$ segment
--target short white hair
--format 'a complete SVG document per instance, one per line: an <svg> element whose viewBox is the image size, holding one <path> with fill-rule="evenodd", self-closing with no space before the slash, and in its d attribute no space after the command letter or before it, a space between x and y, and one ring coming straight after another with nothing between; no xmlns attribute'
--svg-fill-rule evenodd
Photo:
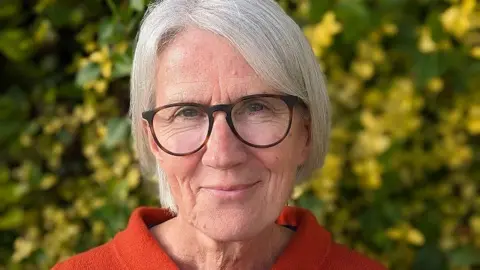
<svg viewBox="0 0 480 270"><path fill-rule="evenodd" d="M131 76L130 111L134 144L143 172L147 175L158 177L160 204L176 213L177 209L164 172L159 166L149 147L147 134L142 126L141 112L155 108L155 91L156 64L158 56L175 36L188 27L194 27L210 31L229 40L262 79L277 90L300 97L309 107L311 123L311 151L307 161L297 170L297 183L308 178L315 169L322 167L327 152L330 129L330 106L323 75L310 46L301 29L273 0L165 0L153 2L149 5L141 24L137 37Z"/></svg>

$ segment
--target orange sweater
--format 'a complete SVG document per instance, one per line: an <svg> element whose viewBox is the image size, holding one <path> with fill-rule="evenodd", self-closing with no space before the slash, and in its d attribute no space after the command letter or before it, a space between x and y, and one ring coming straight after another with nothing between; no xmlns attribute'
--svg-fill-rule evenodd
<svg viewBox="0 0 480 270"><path fill-rule="evenodd" d="M105 244L70 258L54 266L53 270L81 270L116 269L120 270L135 269L147 270L160 269L179 269L164 251L150 232L148 228L172 218L166 209L142 207L135 210L131 216L127 228L119 233L110 241ZM362 255L333 242L329 232L319 225L313 215L308 210L292 207L285 207L277 221L278 224L293 228L296 232L285 249L272 268L276 270L306 269L304 270L316 269L345 270L357 269L362 270L382 270L386 268Z"/></svg>

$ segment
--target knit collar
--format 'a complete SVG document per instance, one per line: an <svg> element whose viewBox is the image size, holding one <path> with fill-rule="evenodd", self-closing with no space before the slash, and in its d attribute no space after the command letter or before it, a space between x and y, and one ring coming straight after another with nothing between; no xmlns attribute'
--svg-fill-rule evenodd
<svg viewBox="0 0 480 270"><path fill-rule="evenodd" d="M163 269L179 269L164 251L150 232L149 228L173 218L173 215L167 210L162 208L142 207L135 209L130 218L127 228L118 234L113 240L116 254L125 265L127 269L142 269L146 270ZM318 224L315 217L307 210L301 208L285 206L277 220L277 224L289 227L295 227L296 231L290 241L286 248L277 260L272 269L278 270L289 269L319 269L326 257L332 244L330 233Z"/></svg>

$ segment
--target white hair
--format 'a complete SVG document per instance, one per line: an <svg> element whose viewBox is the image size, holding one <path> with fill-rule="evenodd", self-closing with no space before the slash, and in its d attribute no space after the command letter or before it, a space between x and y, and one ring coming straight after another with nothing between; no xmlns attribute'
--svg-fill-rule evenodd
<svg viewBox="0 0 480 270"><path fill-rule="evenodd" d="M259 76L267 83L278 90L301 98L308 105L311 122L311 148L309 159L298 169L297 181L301 181L309 177L316 168L322 167L327 152L330 129L330 108L324 78L310 46L301 29L273 0L162 0L150 4L143 19L137 38L131 76L131 92L130 113L132 120L132 132L137 153L144 173L148 175L157 175L159 188L161 205L175 212L177 211L166 177L149 148L148 137L142 125L141 112L155 108L155 88L156 64L158 56L175 36L188 27L194 27L210 31L227 39L242 55Z"/></svg>

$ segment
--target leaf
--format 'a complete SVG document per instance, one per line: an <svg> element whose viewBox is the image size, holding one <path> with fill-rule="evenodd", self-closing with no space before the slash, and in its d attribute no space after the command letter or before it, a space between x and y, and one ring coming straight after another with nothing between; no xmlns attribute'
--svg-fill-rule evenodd
<svg viewBox="0 0 480 270"><path fill-rule="evenodd" d="M125 54L123 55L115 55L113 58L113 68L112 77L115 78L119 78L127 76L130 74L132 65L132 59L130 55L129 54Z"/></svg>
<svg viewBox="0 0 480 270"><path fill-rule="evenodd" d="M83 96L83 92L80 88L76 87L75 86L73 82L69 82L67 83L59 86L56 90L56 94L58 98L67 98L71 100L77 100L81 101L81 100Z"/></svg>
<svg viewBox="0 0 480 270"><path fill-rule="evenodd" d="M322 201L315 197L315 195L311 192L307 192L299 198L298 199L295 203L298 206L304 208L310 209L316 217L318 221L322 215L324 211L324 204Z"/></svg>
<svg viewBox="0 0 480 270"><path fill-rule="evenodd" d="M104 141L104 145L107 149L111 149L118 145L119 143L125 139L129 132L130 123L129 123L128 119L124 118L116 118L109 120L109 121L107 125L107 135Z"/></svg>
<svg viewBox="0 0 480 270"><path fill-rule="evenodd" d="M314 21L314 22L318 21L322 18L324 14L331 6L333 2L334 1L328 0L312 0L310 3L310 20Z"/></svg>
<svg viewBox="0 0 480 270"><path fill-rule="evenodd" d="M427 212L422 215L417 222L416 227L423 233L425 238L427 242L433 242L440 237L441 233L441 227L437 225L441 223L442 217L440 212L437 209L439 208L436 205L425 201Z"/></svg>
<svg viewBox="0 0 480 270"><path fill-rule="evenodd" d="M129 1L130 3L130 7L135 10L141 12L144 10L145 6L145 1L143 0L131 0Z"/></svg>
<svg viewBox="0 0 480 270"><path fill-rule="evenodd" d="M23 184L17 184L9 183L11 184L1 185L0 188L0 198L2 198L2 203L10 204L14 203L18 203L23 196L27 191L27 186Z"/></svg>
<svg viewBox="0 0 480 270"><path fill-rule="evenodd" d="M99 77L100 73L100 68L97 64L93 63L89 63L77 72L76 76L75 83L78 87L81 87L88 82L91 82L95 80Z"/></svg>
<svg viewBox="0 0 480 270"><path fill-rule="evenodd" d="M0 18L4 18L11 17L19 13L21 8L21 2L16 0L2 0L0 3Z"/></svg>
<svg viewBox="0 0 480 270"><path fill-rule="evenodd" d="M24 211L20 208L14 208L9 210L8 211L8 212L4 214L0 217L0 230L3 230L14 229L21 225L23 223L24 217Z"/></svg>
<svg viewBox="0 0 480 270"><path fill-rule="evenodd" d="M412 68L415 78L416 85L419 87L423 87L427 82L431 78L439 75L439 58L437 53L428 54L424 54L419 52L416 57L416 62Z"/></svg>
<svg viewBox="0 0 480 270"><path fill-rule="evenodd" d="M449 255L452 265L453 266L468 266L480 264L480 249L469 246L464 246L466 247L461 247L451 252Z"/></svg>
<svg viewBox="0 0 480 270"><path fill-rule="evenodd" d="M371 20L369 12L361 1L357 0L342 0L336 5L335 12L343 26L342 36L347 43L352 43L363 36L367 33L370 27Z"/></svg>
<svg viewBox="0 0 480 270"><path fill-rule="evenodd" d="M126 30L124 25L118 22L118 20L114 20L114 19L109 18L102 21L99 26L98 33L98 41L100 44L104 44L115 43L120 41L125 38L124 37Z"/></svg>
<svg viewBox="0 0 480 270"><path fill-rule="evenodd" d="M430 28L433 40L437 42L444 39L448 38L448 36L444 31L444 29L440 21L441 12L435 11L431 13L428 16L426 21L429 28Z"/></svg>
<svg viewBox="0 0 480 270"><path fill-rule="evenodd" d="M375 235L380 231L384 231L387 224L380 205L373 205L364 212L360 214L359 219L362 231L362 233L366 239L374 239Z"/></svg>
<svg viewBox="0 0 480 270"><path fill-rule="evenodd" d="M18 121L10 120L6 120L4 121L0 121L0 144L7 142L11 139L17 136L21 131L24 125L24 123Z"/></svg>
<svg viewBox="0 0 480 270"><path fill-rule="evenodd" d="M23 61L27 59L32 55L33 51L33 42L26 31L22 29L14 28L16 29L7 29L0 32L0 52L4 54L6 57L15 62Z"/></svg>
<svg viewBox="0 0 480 270"><path fill-rule="evenodd" d="M114 30L115 26L113 21L109 19L105 19L100 23L98 33L98 37L99 43L103 44L110 40L114 34Z"/></svg>
<svg viewBox="0 0 480 270"><path fill-rule="evenodd" d="M437 247L431 244L423 247L417 252L413 263L412 270L448 270L448 263L446 255Z"/></svg>

